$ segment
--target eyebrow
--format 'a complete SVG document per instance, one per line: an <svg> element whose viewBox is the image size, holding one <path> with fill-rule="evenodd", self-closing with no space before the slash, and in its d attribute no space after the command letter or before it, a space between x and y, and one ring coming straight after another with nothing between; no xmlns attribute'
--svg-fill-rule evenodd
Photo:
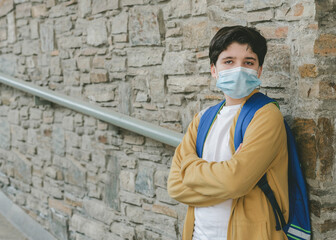
<svg viewBox="0 0 336 240"><path fill-rule="evenodd" d="M231 59L236 59L236 57L229 56L227 57L221 58L222 60ZM244 59L252 60L256 61L256 58L252 57L245 57Z"/></svg>

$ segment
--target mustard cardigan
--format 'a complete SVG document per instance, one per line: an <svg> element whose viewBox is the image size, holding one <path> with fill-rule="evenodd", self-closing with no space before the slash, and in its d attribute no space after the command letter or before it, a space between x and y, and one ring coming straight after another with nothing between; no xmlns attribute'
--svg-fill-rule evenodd
<svg viewBox="0 0 336 240"><path fill-rule="evenodd" d="M168 192L170 196L180 202L188 205L183 231L182 240L192 240L194 221L194 207L203 207L215 205L229 199L233 200L227 235L227 240L278 240L287 239L284 233L275 229L275 217L271 206L264 194L256 185L260 178L266 173L269 183L287 222L289 209L288 196L288 182L287 177L288 159L286 133L282 114L274 104L269 103L257 111L246 131L242 147L238 153L234 153L234 132L240 109L236 115L230 130L230 144L233 155L228 161L214 162L208 162L198 157L196 151L196 143L197 131L201 116L195 115L182 141L176 149L173 159L168 180ZM249 97L256 92L255 90Z"/></svg>

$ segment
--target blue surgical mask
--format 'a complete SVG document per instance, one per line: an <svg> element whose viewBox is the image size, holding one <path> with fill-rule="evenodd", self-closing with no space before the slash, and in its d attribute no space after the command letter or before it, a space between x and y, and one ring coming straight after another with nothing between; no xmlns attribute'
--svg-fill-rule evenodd
<svg viewBox="0 0 336 240"><path fill-rule="evenodd" d="M224 70L219 72L217 81L216 86L220 89L227 95L234 99L239 99L247 96L257 87L261 84L261 82L258 77L258 74L256 70L242 67L237 67L230 69Z"/></svg>

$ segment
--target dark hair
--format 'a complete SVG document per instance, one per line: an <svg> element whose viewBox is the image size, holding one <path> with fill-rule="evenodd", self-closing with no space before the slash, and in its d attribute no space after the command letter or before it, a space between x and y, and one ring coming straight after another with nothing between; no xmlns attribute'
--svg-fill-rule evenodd
<svg viewBox="0 0 336 240"><path fill-rule="evenodd" d="M222 51L226 50L229 45L234 42L241 44L247 44L251 47L253 52L258 56L259 65L262 66L264 61L265 56L267 52L267 45L266 40L259 32L259 31L254 28L250 27L238 26L233 26L229 27L224 27L219 30L212 39L210 43L209 52L210 64L216 64L218 57Z"/></svg>

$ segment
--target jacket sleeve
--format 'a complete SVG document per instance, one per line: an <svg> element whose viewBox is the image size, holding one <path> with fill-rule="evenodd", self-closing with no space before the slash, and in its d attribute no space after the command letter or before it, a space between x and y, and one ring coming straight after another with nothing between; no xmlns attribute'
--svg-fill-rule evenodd
<svg viewBox="0 0 336 240"><path fill-rule="evenodd" d="M257 111L246 131L241 150L237 153L233 154L232 158L227 161L213 162L208 162L204 160L193 157L190 154L182 157L184 159L181 164L181 171L182 183L186 186L199 193L217 198L221 198L225 200L238 198L245 195L251 191L259 180L266 172L270 167L277 154L279 153L280 149L286 147L286 134L283 117L281 113L274 104L268 104Z"/></svg>
<svg viewBox="0 0 336 240"><path fill-rule="evenodd" d="M190 124L186 133L182 141L175 151L174 157L173 157L170 171L168 179L168 187L167 185L169 195L176 200L190 206L198 207L202 207L214 205L224 201L223 199L214 197L209 195L200 193L195 191L186 185L182 182L181 171L181 163L187 159L196 161L202 161L202 159L198 158L196 151L196 144L197 130L199 122L199 117L196 115L193 120Z"/></svg>

